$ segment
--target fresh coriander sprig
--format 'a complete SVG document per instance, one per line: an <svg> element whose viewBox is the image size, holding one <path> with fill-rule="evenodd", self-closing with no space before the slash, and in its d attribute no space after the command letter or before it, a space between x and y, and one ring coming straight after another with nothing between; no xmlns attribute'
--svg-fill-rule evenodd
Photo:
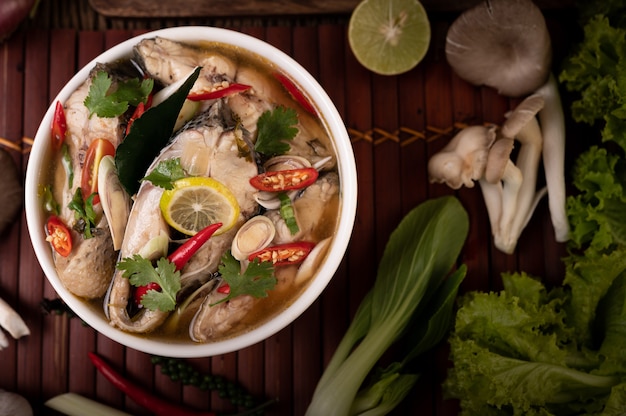
<svg viewBox="0 0 626 416"><path fill-rule="evenodd" d="M255 144L255 151L269 157L286 153L290 148L290 143L295 137L299 131L297 127L298 119L296 111L292 108L278 107L271 111L266 111L260 117L257 123L257 140Z"/></svg>
<svg viewBox="0 0 626 416"><path fill-rule="evenodd" d="M159 162L155 168L145 177L141 180L148 180L154 185L169 190L173 189L173 183L177 180L188 176L182 167L180 161L180 157Z"/></svg>
<svg viewBox="0 0 626 416"><path fill-rule="evenodd" d="M94 114L100 117L110 118L119 116L128 110L129 105L135 106L142 102L146 102L148 96L153 88L154 82L151 78L141 80L134 78L124 81L120 81L116 84L116 88L112 90L112 80L108 74L104 71L98 71L92 79L88 95L84 101L85 106L89 109L89 118Z"/></svg>
<svg viewBox="0 0 626 416"><path fill-rule="evenodd" d="M141 304L145 307L151 310L159 310L166 312L174 310L176 306L176 295L181 288L180 277L180 272L176 270L176 266L166 258L160 258L157 262L156 267L153 266L151 261L137 254L133 256L124 259L118 263L117 268L124 271L123 277L129 278L131 285L138 287L147 285L150 283L156 283L160 286L161 290L148 290L145 295L141 298Z"/></svg>
<svg viewBox="0 0 626 416"><path fill-rule="evenodd" d="M241 265L232 255L228 250L222 257L222 263L218 269L224 280L230 287L230 292L226 297L215 303L209 306L214 306L240 295L250 295L257 298L267 297L267 291L271 290L275 287L277 280L274 274L274 265L270 262L262 262L258 259L254 259L248 266L242 274L241 271Z"/></svg>
<svg viewBox="0 0 626 416"><path fill-rule="evenodd" d="M82 189L79 186L76 190L72 199L68 205L69 208L74 211L76 222L73 228L84 236L85 239L92 238L96 229L96 215L93 206L93 200L96 194L96 192L88 196L86 200L83 201Z"/></svg>

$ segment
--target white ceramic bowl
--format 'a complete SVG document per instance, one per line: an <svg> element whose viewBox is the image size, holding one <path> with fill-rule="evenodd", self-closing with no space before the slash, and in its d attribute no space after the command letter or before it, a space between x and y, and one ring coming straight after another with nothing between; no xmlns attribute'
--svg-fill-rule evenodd
<svg viewBox="0 0 626 416"><path fill-rule="evenodd" d="M174 357L198 357L218 355L238 350L264 340L287 326L305 311L319 296L332 278L344 255L351 235L356 212L357 190L355 161L350 141L343 122L331 100L314 78L300 65L280 50L256 38L230 30L206 27L176 27L150 32L128 40L104 52L83 68L69 81L52 102L65 101L73 91L83 83L96 62L109 62L130 56L132 48L140 39L160 36L181 41L195 41L199 40L216 41L233 45L253 52L273 62L294 80L309 96L324 119L331 133L338 159L338 166L341 184L342 200L339 224L326 260L306 290L292 305L271 320L252 330L234 338L212 343L201 344L192 342L172 344L152 339L148 336L137 336L112 327L103 316L67 290L59 280L52 257L50 244L46 242L44 229L45 217L37 192L39 183L43 181L41 170L48 156L50 139L50 128L55 106L50 106L39 127L31 151L27 168L25 191L25 204L27 223L35 253L46 276L57 293L77 315L93 328L111 339L124 345L151 354Z"/></svg>

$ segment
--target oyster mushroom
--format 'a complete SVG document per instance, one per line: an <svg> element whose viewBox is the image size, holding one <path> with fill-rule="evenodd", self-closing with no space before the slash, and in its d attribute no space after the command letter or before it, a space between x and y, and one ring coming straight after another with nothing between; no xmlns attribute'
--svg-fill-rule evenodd
<svg viewBox="0 0 626 416"><path fill-rule="evenodd" d="M520 97L533 93L542 96L546 104L538 114L543 137L543 159L549 202L549 207L556 241L563 242L569 238L569 225L566 214L564 166L565 150L565 129L563 112L555 78L551 73L552 51L550 36L541 10L530 0L485 0L461 14L449 28L446 40L446 54L448 62L458 76L475 85L484 85L494 88L501 94L512 97Z"/></svg>
<svg viewBox="0 0 626 416"><path fill-rule="evenodd" d="M431 182L446 183L455 190L462 186L473 187L475 181L479 181L487 209L495 245L498 249L508 254L513 252L522 231L535 208L539 199L545 194L544 190L536 191L537 175L542 149L542 137L536 117L544 104L543 98L536 93L524 99L508 116L502 127L471 126L462 130L438 153L430 158L428 168ZM515 163L510 159L516 140L521 145Z"/></svg>

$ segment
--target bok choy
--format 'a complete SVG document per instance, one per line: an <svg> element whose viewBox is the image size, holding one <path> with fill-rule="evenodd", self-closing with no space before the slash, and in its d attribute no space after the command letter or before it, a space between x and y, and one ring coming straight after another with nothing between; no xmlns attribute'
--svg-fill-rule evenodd
<svg viewBox="0 0 626 416"><path fill-rule="evenodd" d="M401 401L417 380L417 374L406 374L405 370L409 361L438 343L445 335L450 324L455 297L466 270L463 265L449 277L466 239L469 227L468 215L458 200L451 196L425 201L408 213L391 235L380 262L375 283L360 305L351 323L319 381L306 414L310 416L355 415L370 415L385 414ZM388 348L401 338L411 340L401 345L412 345L405 353L405 358L388 366L383 371L372 371ZM370 375L369 383L363 383Z"/></svg>

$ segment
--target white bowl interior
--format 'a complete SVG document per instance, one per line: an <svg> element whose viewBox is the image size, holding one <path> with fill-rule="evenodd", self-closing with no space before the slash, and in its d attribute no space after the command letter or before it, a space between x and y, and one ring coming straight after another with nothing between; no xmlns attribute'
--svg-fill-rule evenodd
<svg viewBox="0 0 626 416"><path fill-rule="evenodd" d="M357 189L356 166L350 141L342 119L333 103L317 81L299 64L280 50L258 39L245 34L225 29L206 27L178 27L153 31L130 39L104 52L84 67L72 78L51 102L64 101L84 82L96 62L108 62L129 56L133 46L141 39L161 36L180 41L194 41L203 40L223 42L251 51L274 63L294 80L315 104L330 131L338 158L338 167L341 183L342 203L339 223L326 260L313 280L304 292L283 312L255 329L230 339L204 344L189 342L169 343L127 333L111 326L101 314L89 307L86 303L69 292L61 283L57 275L49 243L45 241L45 218L37 191L43 179L40 168L46 164L49 154L50 127L54 111L54 104L49 107L38 129L28 161L25 186L25 205L28 228L36 256L48 280L58 294L79 317L96 330L111 339L131 348L151 354L173 357L198 357L218 355L238 350L264 340L287 326L305 311L320 295L335 273L347 248L356 216Z"/></svg>

